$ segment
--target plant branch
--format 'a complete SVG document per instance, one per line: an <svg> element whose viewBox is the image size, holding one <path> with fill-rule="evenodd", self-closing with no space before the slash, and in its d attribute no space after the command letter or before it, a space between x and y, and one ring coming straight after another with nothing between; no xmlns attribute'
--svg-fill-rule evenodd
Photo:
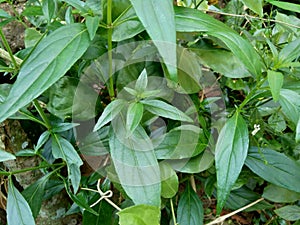
<svg viewBox="0 0 300 225"><path fill-rule="evenodd" d="M10 53L1 48L0 49L0 57L11 62L14 62L12 61L12 57L13 57L15 61L18 66L23 62L23 60L17 57L12 55L11 57Z"/></svg>
<svg viewBox="0 0 300 225"><path fill-rule="evenodd" d="M52 129L51 128L51 124L44 112L38 101L39 100L34 99L36 100L33 100L33 104L41 117L43 120L48 130Z"/></svg>
<svg viewBox="0 0 300 225"><path fill-rule="evenodd" d="M107 26L108 30L107 32L108 50L108 55L109 69L108 73L109 77L109 80L108 91L111 99L114 99L114 84L113 77L113 73L112 50L112 33L113 29L112 18L112 0L108 0L107 3Z"/></svg>

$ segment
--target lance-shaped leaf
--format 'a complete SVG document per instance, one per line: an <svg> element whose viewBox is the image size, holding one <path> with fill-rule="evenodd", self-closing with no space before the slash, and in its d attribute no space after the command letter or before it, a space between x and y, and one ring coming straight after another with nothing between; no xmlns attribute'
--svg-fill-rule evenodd
<svg viewBox="0 0 300 225"><path fill-rule="evenodd" d="M300 53L300 38L299 38L295 40L286 45L279 53L278 58L278 62L274 64L276 65L273 67L277 68L289 66L289 62L290 63L298 57L299 57ZM300 6L299 7L300 9Z"/></svg>
<svg viewBox="0 0 300 225"><path fill-rule="evenodd" d="M167 1L148 0L146 1L134 0L130 0L133 6L138 17L156 46L165 63L166 63L171 80L177 82L176 57L176 35L175 24L174 11L172 1L167 0Z"/></svg>
<svg viewBox="0 0 300 225"><path fill-rule="evenodd" d="M113 121L113 127L118 128L112 134L109 142L112 161L113 161L120 183L129 197L131 198L136 205L141 204L160 206L160 194L161 190L159 166L157 161L151 141L142 127L137 127L131 136L126 135L127 133L125 125L120 116L117 119Z"/></svg>
<svg viewBox="0 0 300 225"><path fill-rule="evenodd" d="M21 67L21 69L16 81L4 103L0 107L0 121L4 120L13 114L39 96L64 75L77 60L81 57L88 47L90 43L89 35L84 25L78 24L71 24L57 29L52 33L41 41Z"/></svg>
<svg viewBox="0 0 300 225"><path fill-rule="evenodd" d="M227 45L227 46L233 53L245 66L252 75L255 76L261 73L263 66L261 59L259 55L251 45L249 42L244 39L237 33L223 23L206 14L203 13L198 10L182 7L175 7L176 30L180 32L198 32L200 31L208 33L210 35L218 38Z"/></svg>
<svg viewBox="0 0 300 225"><path fill-rule="evenodd" d="M282 108L282 110L285 116L296 125L297 125L298 121L300 117L300 96L297 92L287 89L281 89L280 92L279 102Z"/></svg>
<svg viewBox="0 0 300 225"><path fill-rule="evenodd" d="M268 80L272 95L274 101L278 101L280 95L280 91L283 84L283 80L284 78L282 73L281 72L277 72L269 70L268 69L267 76L268 76Z"/></svg>
<svg viewBox="0 0 300 225"><path fill-rule="evenodd" d="M0 162L3 162L9 160L13 160L17 158L12 154L8 152L1 150L0 151Z"/></svg>
<svg viewBox="0 0 300 225"><path fill-rule="evenodd" d="M300 219L300 207L296 205L288 205L286 206L285 206L275 210L274 211L278 216L286 220L291 221L299 221Z"/></svg>
<svg viewBox="0 0 300 225"><path fill-rule="evenodd" d="M147 99L140 101L144 106L146 110L156 115L171 119L176 120L188 122L193 122L193 120L184 113L175 107L160 100L156 100Z"/></svg>
<svg viewBox="0 0 300 225"><path fill-rule="evenodd" d="M179 201L177 212L177 219L179 224L185 225L201 225L203 224L204 216L204 212L203 208L202 203L198 196L191 187L192 186L188 185L187 186L184 192Z"/></svg>
<svg viewBox="0 0 300 225"><path fill-rule="evenodd" d="M108 105L106 106L103 112L97 122L95 126L93 131L95 132L96 131L103 127L104 125L111 121L119 114L126 104L126 101L121 99L116 99Z"/></svg>
<svg viewBox="0 0 300 225"><path fill-rule="evenodd" d="M215 156L217 175L217 193L218 197L217 212L219 214L223 207L230 192L238 177L244 164L247 154L249 145L249 141L247 125L241 115L237 111L233 117L228 120L225 124L220 133L216 145Z"/></svg>
<svg viewBox="0 0 300 225"><path fill-rule="evenodd" d="M126 124L127 130L131 133L134 131L139 124L142 118L143 114L143 104L142 104L139 102L134 102L130 104L127 111L127 115Z"/></svg>
<svg viewBox="0 0 300 225"><path fill-rule="evenodd" d="M67 164L69 177L71 181L73 187L74 193L76 193L79 187L81 176L80 170L79 168L83 163L81 159L76 151L70 142L60 136L56 134L52 134L52 151L53 157L57 159L60 158L64 160Z"/></svg>
<svg viewBox="0 0 300 225"><path fill-rule="evenodd" d="M35 225L35 222L30 208L28 204L24 198L19 191L15 188L13 184L12 179L9 179L8 188L7 207L6 211L7 213L7 221L9 225Z"/></svg>
<svg viewBox="0 0 300 225"><path fill-rule="evenodd" d="M300 176L299 172L300 168L300 164L283 154L270 149L252 147L254 148L250 148L245 164L255 173L262 178L267 181L280 187L282 187L293 191L300 192Z"/></svg>

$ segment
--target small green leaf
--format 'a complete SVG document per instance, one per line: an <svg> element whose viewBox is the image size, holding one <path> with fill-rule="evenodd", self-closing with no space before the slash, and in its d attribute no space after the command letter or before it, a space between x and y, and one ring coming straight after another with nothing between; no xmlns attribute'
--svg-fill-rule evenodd
<svg viewBox="0 0 300 225"><path fill-rule="evenodd" d="M53 173L49 173L38 180L25 189L22 193L22 194L27 201L32 211L33 217L36 218L39 213L42 203L43 197L44 199L45 191L46 183L47 183L52 174Z"/></svg>
<svg viewBox="0 0 300 225"><path fill-rule="evenodd" d="M288 189L276 186L276 185L271 184L264 188L264 191L262 197L270 201L278 203L290 203L300 200L300 193L289 190Z"/></svg>
<svg viewBox="0 0 300 225"><path fill-rule="evenodd" d="M32 47L36 45L41 38L42 36L40 32L39 32L34 28L27 28L25 31L25 38L24 40L26 49L27 48Z"/></svg>
<svg viewBox="0 0 300 225"><path fill-rule="evenodd" d="M0 162L3 162L9 160L13 160L17 158L12 154L8 152L1 150L0 151Z"/></svg>
<svg viewBox="0 0 300 225"><path fill-rule="evenodd" d="M300 13L300 6L299 4L295 4L293 3L280 1L274 0L265 0L270 3L271 3L271 4L283 9L288 10L294 12Z"/></svg>
<svg viewBox="0 0 300 225"><path fill-rule="evenodd" d="M159 225L160 217L160 211L159 207L152 206L148 205L138 205L130 207L129 207L117 213L119 216L119 224L122 225Z"/></svg>
<svg viewBox="0 0 300 225"><path fill-rule="evenodd" d="M40 135L40 136L38 140L36 147L35 145L35 150L39 150L48 140L50 136L51 135L49 131L48 130L44 132Z"/></svg>
<svg viewBox="0 0 300 225"><path fill-rule="evenodd" d="M164 162L160 162L159 165L160 169L161 183L161 196L164 198L171 198L175 196L178 191L179 184L177 175L176 173L168 163Z"/></svg>
<svg viewBox="0 0 300 225"><path fill-rule="evenodd" d="M225 125L222 129L219 135L216 146L215 155L216 166L217 174L217 193L218 197L217 212L219 214L223 207L230 192L238 177L244 164L247 155L249 144L248 129L246 123L240 114L236 112L233 117L226 121Z"/></svg>
<svg viewBox="0 0 300 225"><path fill-rule="evenodd" d="M27 60L23 63L16 81L13 86L9 95L6 99L4 103L0 105L0 121L4 120L32 101L45 91L63 76L69 69L82 55L86 50L90 44L88 32L83 24L71 24L59 28L43 39L33 51Z"/></svg>
<svg viewBox="0 0 300 225"><path fill-rule="evenodd" d="M60 123L56 125L55 124L52 128L52 131L56 133L67 131L75 127L81 125L77 123Z"/></svg>
<svg viewBox="0 0 300 225"><path fill-rule="evenodd" d="M143 104L142 104L139 102L134 102L130 104L128 108L127 113L126 125L128 132L129 130L131 134L132 133L140 123L140 122L142 118L144 109Z"/></svg>
<svg viewBox="0 0 300 225"><path fill-rule="evenodd" d="M296 130L295 140L298 144L300 141L300 116L299 119L297 123Z"/></svg>
<svg viewBox="0 0 300 225"><path fill-rule="evenodd" d="M35 222L33 217L32 212L27 202L18 190L14 187L12 179L10 177L8 185L7 210L6 208L7 216L7 223L10 225L35 225Z"/></svg>
<svg viewBox="0 0 300 225"><path fill-rule="evenodd" d="M64 2L68 3L70 5L79 10L79 12L84 13L82 14L87 14L88 12L88 6L87 8L85 3L86 2L84 2L80 0L64 0Z"/></svg>
<svg viewBox="0 0 300 225"><path fill-rule="evenodd" d="M48 24L50 24L53 17L55 13L56 9L56 1L50 0L46 0L42 1L42 9L45 16L47 20Z"/></svg>
<svg viewBox="0 0 300 225"><path fill-rule="evenodd" d="M277 72L269 70L268 70L267 74L268 78L268 80L272 95L274 101L277 102L279 100L280 92L280 91L282 87L284 78L282 73L281 72Z"/></svg>
<svg viewBox="0 0 300 225"><path fill-rule="evenodd" d="M193 120L184 113L175 107L171 105L159 100L153 100L147 99L140 101L143 105L144 104L145 110L146 110L156 115L171 119L176 120L188 122L193 122Z"/></svg>
<svg viewBox="0 0 300 225"><path fill-rule="evenodd" d="M278 59L278 63L273 67L277 68L286 67L290 63L298 57L299 57L300 53L300 38L297 39L289 43L279 52Z"/></svg>
<svg viewBox="0 0 300 225"><path fill-rule="evenodd" d="M93 130L94 132L98 130L111 121L119 114L126 104L126 101L121 99L116 99L108 105L106 106L103 112L97 122Z"/></svg>
<svg viewBox="0 0 300 225"><path fill-rule="evenodd" d="M52 151L53 157L57 159L60 158L66 161L68 169L69 178L71 181L73 187L74 193L76 193L79 187L81 176L80 170L79 168L83 163L81 159L76 151L70 142L60 136L56 134L52 134Z"/></svg>
<svg viewBox="0 0 300 225"><path fill-rule="evenodd" d="M135 90L138 92L142 93L147 87L148 80L147 73L146 69L144 69L141 73L136 82L135 86Z"/></svg>
<svg viewBox="0 0 300 225"><path fill-rule="evenodd" d="M285 220L290 221L295 221L300 220L300 207L296 205L288 205L275 210L274 211L276 214Z"/></svg>
<svg viewBox="0 0 300 225"><path fill-rule="evenodd" d="M242 0L242 2L254 12L258 14L261 18L263 15L263 1L261 0L252 1L254 0Z"/></svg>
<svg viewBox="0 0 300 225"><path fill-rule="evenodd" d="M285 116L296 125L297 125L298 121L300 117L300 96L297 92L287 89L281 89L280 93L279 102L282 108L282 110Z"/></svg>
<svg viewBox="0 0 300 225"><path fill-rule="evenodd" d="M300 192L300 174L297 172L300 171L300 164L292 159L283 154L270 149L264 148L260 148L252 147L249 151L245 164L249 168L256 174L261 177L265 180L280 187L288 189L296 192Z"/></svg>
<svg viewBox="0 0 300 225"><path fill-rule="evenodd" d="M189 184L186 187L184 192L179 200L177 212L177 222L182 225L203 225L204 216L204 212L203 208L202 203L198 196L194 191Z"/></svg>
<svg viewBox="0 0 300 225"><path fill-rule="evenodd" d="M0 18L11 18L11 17L5 10L1 9L0 10Z"/></svg>
<svg viewBox="0 0 300 225"><path fill-rule="evenodd" d="M130 0L133 6L138 17L156 46L166 65L171 79L172 81L177 82L176 57L176 35L175 22L174 11L172 1L165 1L149 0L145 1L135 0Z"/></svg>
<svg viewBox="0 0 300 225"><path fill-rule="evenodd" d="M86 19L86 27L87 27L90 38L90 40L93 40L95 36L99 25L100 19L100 17L98 16L93 16L95 17L89 16L87 16Z"/></svg>

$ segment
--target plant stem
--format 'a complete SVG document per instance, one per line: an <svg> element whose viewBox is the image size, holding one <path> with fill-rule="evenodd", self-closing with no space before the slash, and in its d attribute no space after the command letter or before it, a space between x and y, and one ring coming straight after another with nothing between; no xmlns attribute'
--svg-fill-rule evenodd
<svg viewBox="0 0 300 225"><path fill-rule="evenodd" d="M40 169L45 168L47 168L55 166L61 166L58 168L54 170L57 170L61 168L66 165L63 163L57 163L59 164L45 165L39 166L28 168L23 169L10 172L2 171L0 171L0 175L8 176L17 174L26 172Z"/></svg>
<svg viewBox="0 0 300 225"><path fill-rule="evenodd" d="M114 99L115 96L114 91L113 71L112 52L112 33L113 29L112 18L112 0L107 0L107 27L108 31L107 32L108 50L108 57L109 69L108 73L109 77L108 91L111 99Z"/></svg>
<svg viewBox="0 0 300 225"><path fill-rule="evenodd" d="M171 212L172 212L173 222L174 225L178 225L176 221L176 218L174 210L173 202L171 198L170 198Z"/></svg>
<svg viewBox="0 0 300 225"><path fill-rule="evenodd" d="M42 108L36 99L34 101L33 99L33 104L41 117L43 120L45 124L47 129L50 130L51 128L51 124L44 112Z"/></svg>
<svg viewBox="0 0 300 225"><path fill-rule="evenodd" d="M4 34L3 33L1 28L0 30L0 35L3 43L6 49L7 50L10 57L10 60L13 64L16 69L20 68L19 67L19 64L17 63L15 58L9 45L9 44L6 39Z"/></svg>

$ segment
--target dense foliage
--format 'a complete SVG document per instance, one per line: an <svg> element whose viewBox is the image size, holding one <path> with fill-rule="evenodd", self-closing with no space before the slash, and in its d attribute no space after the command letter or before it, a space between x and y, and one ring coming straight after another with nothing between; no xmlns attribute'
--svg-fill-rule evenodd
<svg viewBox="0 0 300 225"><path fill-rule="evenodd" d="M300 4L273 0L239 0L217 1L189 0L176 1L166 0L27 0L22 11L13 15L0 8L1 28L17 21L25 26L25 48L13 53L2 30L0 34L2 40L0 68L1 75L11 78L10 82L0 85L0 121L17 120L30 125L34 146L9 152L1 144L0 161L4 163L0 172L6 187L4 194L7 198L6 211L8 225L34 225L43 201L63 191L68 195L70 204L68 214L81 214L83 225L92 224L150 225L161 224L200 225L211 221L220 222L226 219L239 224L289 224L300 219L300 166L299 162L300 120L300 37ZM39 157L39 165L18 170L6 170L5 162L26 157ZM14 176L31 170L40 170L42 175L30 185L22 190ZM220 217L232 210L248 210L248 216L232 216L238 212ZM13 1L1 1L13 5Z"/></svg>

